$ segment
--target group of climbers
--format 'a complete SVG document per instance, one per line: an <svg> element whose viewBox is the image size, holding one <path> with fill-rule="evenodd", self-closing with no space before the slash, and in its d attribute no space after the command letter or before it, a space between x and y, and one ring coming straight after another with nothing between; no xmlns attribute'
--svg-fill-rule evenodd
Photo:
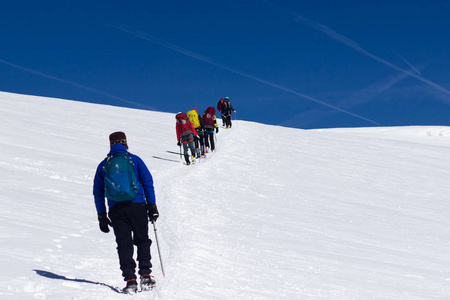
<svg viewBox="0 0 450 300"><path fill-rule="evenodd" d="M196 109L192 109L186 113L181 112L176 115L176 132L177 134L178 146L183 146L185 160L187 165L195 162L195 158L199 158L209 152L215 150L214 135L214 129L217 134L219 129L217 124L214 107L208 107L201 116L198 114ZM188 154L190 149L191 155Z"/></svg>
<svg viewBox="0 0 450 300"><path fill-rule="evenodd" d="M216 110L212 105L206 109L202 115L199 115L196 109L192 109L186 113L180 112L175 116L176 120L176 130L178 145L179 147L183 146L184 157L187 165L195 162L195 158L199 158L209 152L215 150L215 142L214 133L218 133L219 131L215 114ZM225 128L231 128L231 111L235 112L234 108L232 107L228 97L221 99L217 105L218 109L222 116L223 124ZM191 154L189 156L189 149Z"/></svg>

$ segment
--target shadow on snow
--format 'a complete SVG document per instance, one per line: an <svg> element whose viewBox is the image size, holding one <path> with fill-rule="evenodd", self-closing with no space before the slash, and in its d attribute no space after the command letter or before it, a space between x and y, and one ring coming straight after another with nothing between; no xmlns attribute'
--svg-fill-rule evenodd
<svg viewBox="0 0 450 300"><path fill-rule="evenodd" d="M152 156L153 158L172 162L177 162L177 163L181 161L177 160L176 160L164 158L156 156Z"/></svg>
<svg viewBox="0 0 450 300"><path fill-rule="evenodd" d="M167 151L165 152L172 154L181 155L181 152Z"/></svg>
<svg viewBox="0 0 450 300"><path fill-rule="evenodd" d="M98 285L105 286L109 288L113 291L117 293L121 293L121 291L115 287L109 285L104 283L91 281L83 279L77 279L67 278L67 277L50 272L41 270L32 270L34 271L39 275L48 278L52 279L56 279L70 281L76 282L93 284Z"/></svg>

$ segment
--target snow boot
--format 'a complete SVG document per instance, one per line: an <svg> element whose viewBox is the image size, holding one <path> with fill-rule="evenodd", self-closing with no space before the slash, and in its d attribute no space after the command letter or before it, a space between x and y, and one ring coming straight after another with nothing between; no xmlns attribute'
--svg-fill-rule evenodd
<svg viewBox="0 0 450 300"><path fill-rule="evenodd" d="M190 165L189 155L184 155L185 159L187 165Z"/></svg>
<svg viewBox="0 0 450 300"><path fill-rule="evenodd" d="M140 282L141 290L143 291L152 289L155 284L155 282L154 277L149 274L144 274L140 276Z"/></svg>
<svg viewBox="0 0 450 300"><path fill-rule="evenodd" d="M126 287L122 289L123 292L127 294L132 294L137 292L138 291L138 287L136 279L130 279L132 280L127 280L127 282Z"/></svg>

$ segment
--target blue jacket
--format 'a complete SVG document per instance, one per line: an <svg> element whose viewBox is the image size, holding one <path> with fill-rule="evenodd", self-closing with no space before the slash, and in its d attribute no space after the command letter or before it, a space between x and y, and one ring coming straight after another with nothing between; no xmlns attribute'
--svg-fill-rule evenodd
<svg viewBox="0 0 450 300"><path fill-rule="evenodd" d="M134 163L134 169L140 185L138 193L132 201L134 203L140 203L155 204L156 200L152 176L142 159L135 155L129 154L130 157ZM104 179L106 174L103 168L105 161L104 159L97 168L94 180L93 191L97 213L106 213L105 196L105 188ZM109 155L116 153L128 152L123 145L119 143L112 145ZM109 209L120 202L113 201L108 199L108 205Z"/></svg>

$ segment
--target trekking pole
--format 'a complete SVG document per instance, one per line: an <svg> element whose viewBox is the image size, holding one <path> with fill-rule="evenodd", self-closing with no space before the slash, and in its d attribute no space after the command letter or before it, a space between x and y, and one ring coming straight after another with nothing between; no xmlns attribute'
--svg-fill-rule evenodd
<svg viewBox="0 0 450 300"><path fill-rule="evenodd" d="M234 111L235 116L236 128L237 126L237 115L236 111Z"/></svg>
<svg viewBox="0 0 450 300"><path fill-rule="evenodd" d="M156 229L154 221L152 221L153 227L154 229L155 239L157 246L158 253L161 267L162 273L165 278L165 274L162 261L161 256L160 247L159 249L159 244L157 236L157 229Z"/></svg>
<svg viewBox="0 0 450 300"><path fill-rule="evenodd" d="M182 159L181 146L181 142L179 146L180 155L180 159Z"/></svg>

